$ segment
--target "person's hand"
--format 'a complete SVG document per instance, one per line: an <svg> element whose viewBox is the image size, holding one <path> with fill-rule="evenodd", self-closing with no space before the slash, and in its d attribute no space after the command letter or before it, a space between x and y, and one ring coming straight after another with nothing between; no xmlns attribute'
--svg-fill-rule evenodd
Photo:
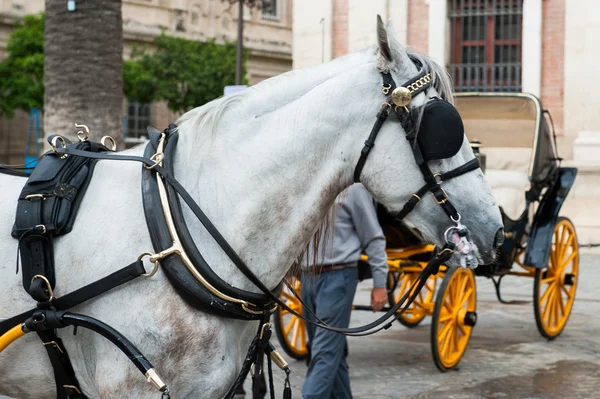
<svg viewBox="0 0 600 399"><path fill-rule="evenodd" d="M373 311L378 311L382 309L387 301L387 289L382 287L383 288L373 288L371 294L371 304L373 308Z"/></svg>

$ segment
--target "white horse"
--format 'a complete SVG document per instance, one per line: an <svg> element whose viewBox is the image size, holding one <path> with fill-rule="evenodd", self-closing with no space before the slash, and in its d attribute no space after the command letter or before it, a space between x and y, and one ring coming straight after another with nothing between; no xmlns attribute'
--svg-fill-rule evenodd
<svg viewBox="0 0 600 399"><path fill-rule="evenodd" d="M180 119L175 174L254 273L270 288L276 287L315 233L339 193L352 184L354 167L385 96L381 92L381 69L389 70L399 85L417 74L417 69L388 26L378 25L379 45L312 68L285 73L231 96L217 100L184 114ZM172 398L220 398L226 393L239 371L257 323L222 318L196 311L185 304L161 272L148 279L138 278L72 310L100 319L125 334L146 356L171 389ZM56 296L60 297L119 269L152 248L143 213L140 183L142 167L136 163L99 161L72 232L55 240ZM68 328L58 332L69 352L78 380L89 398L147 398L159 395L117 348L97 334L80 329L75 337ZM361 174L361 181L375 198L393 212L399 211L410 195L424 183L399 122L391 117L384 124ZM479 249L482 262L490 262L495 255L495 237L502 225L500 213L482 172L478 169L443 184ZM0 353L0 394L21 398L52 398L55 394L52 367L36 334L28 334ZM26 180L1 174L0 219L0 317L6 318L35 307L34 301L22 288L20 275L15 275L16 240L10 237L19 192ZM219 276L240 289L259 291L241 274L188 210L185 217L198 248ZM453 224L428 194L407 218L432 242L443 245L443 232ZM436 89L416 97L410 106L422 104L429 95L451 96L449 79L442 69L424 56L413 54L432 73ZM474 158L466 137L460 151L453 158L428 163L434 172L451 170ZM138 147L126 153L140 155L144 148ZM391 53L392 61L381 55L381 51Z"/></svg>

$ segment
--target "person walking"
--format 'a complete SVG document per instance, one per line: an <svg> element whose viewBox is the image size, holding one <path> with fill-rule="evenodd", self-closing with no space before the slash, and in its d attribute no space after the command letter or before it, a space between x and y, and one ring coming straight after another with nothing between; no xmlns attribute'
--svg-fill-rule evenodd
<svg viewBox="0 0 600 399"><path fill-rule="evenodd" d="M387 300L386 278L388 274L385 236L378 221L374 200L361 183L352 185L339 195L336 200L332 239L322 237L319 250L310 247L302 262L302 287L301 296L305 304L314 314L309 311L304 312L305 317L316 322L316 317L330 326L345 328L349 326L353 300L358 282L358 262L363 250L367 255L373 281L371 301L374 311L382 310ZM347 348L346 336L320 328L306 323L310 357L306 379L302 388L302 396L306 399L345 399L352 398L348 368L345 352Z"/></svg>

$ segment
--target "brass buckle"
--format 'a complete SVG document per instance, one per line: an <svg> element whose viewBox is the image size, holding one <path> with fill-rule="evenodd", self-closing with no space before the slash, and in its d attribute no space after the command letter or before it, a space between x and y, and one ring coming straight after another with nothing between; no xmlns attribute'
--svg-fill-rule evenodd
<svg viewBox="0 0 600 399"><path fill-rule="evenodd" d="M81 395L82 394L80 390L75 386L71 385L63 385L63 388L72 389L76 391L77 393Z"/></svg>
<svg viewBox="0 0 600 399"><path fill-rule="evenodd" d="M262 340L264 333L264 332L267 327L271 328L272 327L272 323L270 322L263 324L262 328L261 326L261 331L259 336L259 340Z"/></svg>
<svg viewBox="0 0 600 399"><path fill-rule="evenodd" d="M421 198L416 194L412 194L412 197L415 197L418 201L419 203L421 200Z"/></svg>
<svg viewBox="0 0 600 399"><path fill-rule="evenodd" d="M54 298L53 291L51 285L49 281L45 276L41 275L34 275L31 280L31 282L32 284L34 280L38 279L42 279L46 285L48 291L50 296L47 302L52 302Z"/></svg>
<svg viewBox="0 0 600 399"><path fill-rule="evenodd" d="M391 112L392 108L391 104L388 103L388 102L384 102L381 104L380 111L384 109L386 107L388 107L387 111L388 113Z"/></svg>
<svg viewBox="0 0 600 399"><path fill-rule="evenodd" d="M448 200L448 196L444 189L440 187L440 189L443 193L444 194L444 198L442 200L438 200L434 193L432 191L432 194L436 202L441 205L447 202Z"/></svg>
<svg viewBox="0 0 600 399"><path fill-rule="evenodd" d="M62 354L64 353L60 347L57 342L53 341L48 341L50 342L43 342L43 346L52 345Z"/></svg>
<svg viewBox="0 0 600 399"><path fill-rule="evenodd" d="M451 255L455 252L452 249L448 248L444 248L443 250L436 254L436 258L441 258L445 253L449 253Z"/></svg>

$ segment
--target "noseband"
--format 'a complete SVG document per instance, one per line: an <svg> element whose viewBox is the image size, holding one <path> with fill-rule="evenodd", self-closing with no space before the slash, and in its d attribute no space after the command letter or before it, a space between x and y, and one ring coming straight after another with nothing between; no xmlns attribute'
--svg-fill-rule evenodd
<svg viewBox="0 0 600 399"><path fill-rule="evenodd" d="M460 220L460 216L455 208L451 203L446 192L441 186L443 182L479 168L479 162L476 158L450 171L442 173L432 173L427 163L427 160L448 158L456 154L462 144L462 133L460 142L456 142L459 146L444 155L433 157L424 155L430 152L423 148L423 143L416 139L418 131L414 124L411 112L407 107L415 96L425 91L431 87L431 74L422 68L418 75L408 81L401 86L397 87L390 73L383 72L382 93L388 97L382 104L375 123L368 138L365 142L354 172L354 182L359 182L361 173L369 154L375 143L376 138L384 122L393 111L396 115L405 133L416 162L423 176L425 183L417 192L413 194L396 216L400 220L410 213L421 200L424 194L430 191L434 197L436 202L441 206L450 219L456 223ZM462 124L460 117L451 105L447 103L453 110L462 131Z"/></svg>

